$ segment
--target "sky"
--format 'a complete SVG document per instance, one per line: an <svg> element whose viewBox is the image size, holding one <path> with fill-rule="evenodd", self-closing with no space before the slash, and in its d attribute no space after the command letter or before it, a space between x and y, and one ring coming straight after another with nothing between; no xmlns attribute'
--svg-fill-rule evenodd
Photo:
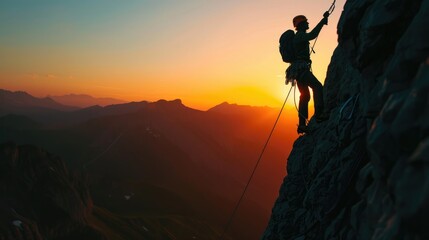
<svg viewBox="0 0 429 240"><path fill-rule="evenodd" d="M278 49L278 39L285 30L293 28L292 17L302 14L309 18L310 29L316 25L333 1L295 0L130 0L125 1L113 0L37 0L0 0L0 88L16 91L20 89L40 98L48 95L87 94L97 97L110 97L133 101L166 99L170 100L180 98L185 105L200 109L207 109L224 101L248 105L280 107L290 87L284 85L284 72L288 65L282 62ZM314 74L323 83L331 56L337 44L336 26L346 0L338 0L334 12L320 34L312 57Z"/></svg>

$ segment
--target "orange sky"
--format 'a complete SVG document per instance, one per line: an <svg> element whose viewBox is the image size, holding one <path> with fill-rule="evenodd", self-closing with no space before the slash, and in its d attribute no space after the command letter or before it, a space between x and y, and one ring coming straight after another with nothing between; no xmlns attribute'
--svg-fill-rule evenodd
<svg viewBox="0 0 429 240"><path fill-rule="evenodd" d="M206 109L224 101L233 103L279 107L287 93L289 86L284 85L284 71L288 64L282 62L278 50L278 39L283 31L292 27L291 20L295 15L304 14L309 20L311 29L320 20L323 13L330 6L331 1L302 0L298 1L276 0L259 1L254 0L208 1L189 0L185 1L129 1L125 2L109 1L41 1L24 4L14 1L0 3L0 81L0 88L26 91L36 96L57 95L76 93L89 94L98 97L112 97L130 101L169 99L181 98L185 105L201 109ZM330 19L330 24L322 29L316 48L316 54L312 55L314 74L323 82L331 55L337 43L336 26L344 4L344 0L337 2L337 7Z"/></svg>

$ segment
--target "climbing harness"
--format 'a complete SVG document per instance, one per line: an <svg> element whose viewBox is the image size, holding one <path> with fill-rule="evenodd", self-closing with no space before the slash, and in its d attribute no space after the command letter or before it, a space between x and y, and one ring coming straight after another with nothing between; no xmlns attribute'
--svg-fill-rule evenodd
<svg viewBox="0 0 429 240"><path fill-rule="evenodd" d="M243 199L252 179L260 162L268 144L276 126L283 110L290 94L293 87L293 85L292 85L284 101L276 120L266 141L261 152L257 161L249 178L241 195L232 213L219 238L220 240L224 239L225 234L229 228L236 213Z"/></svg>

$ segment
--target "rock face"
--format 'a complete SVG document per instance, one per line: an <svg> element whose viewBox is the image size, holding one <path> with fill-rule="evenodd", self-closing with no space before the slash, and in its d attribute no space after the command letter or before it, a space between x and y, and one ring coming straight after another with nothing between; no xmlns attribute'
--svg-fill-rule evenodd
<svg viewBox="0 0 429 240"><path fill-rule="evenodd" d="M429 147L429 0L364 0L356 1L348 0L345 5L338 27L339 43L331 60L325 83L325 106L330 112L329 120L318 124L312 119L309 124L310 132L296 140L293 150L288 158L287 173L272 211L272 215L262 240L295 239L429 239Z"/></svg>
<svg viewBox="0 0 429 240"><path fill-rule="evenodd" d="M29 239L39 240L44 239L106 239L103 235L88 224L89 217L92 213L93 204L86 185L71 173L67 169L61 160L34 146L17 146L13 144L0 144L0 239L12 240Z"/></svg>

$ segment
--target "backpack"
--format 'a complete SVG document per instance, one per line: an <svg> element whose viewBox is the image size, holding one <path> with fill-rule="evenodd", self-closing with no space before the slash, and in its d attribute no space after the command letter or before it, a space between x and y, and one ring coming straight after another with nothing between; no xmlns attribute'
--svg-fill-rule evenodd
<svg viewBox="0 0 429 240"><path fill-rule="evenodd" d="M295 36L295 32L292 30L286 30L281 36L279 40L279 50L281 55L284 62L289 63L293 62L296 58L293 44L293 40Z"/></svg>

